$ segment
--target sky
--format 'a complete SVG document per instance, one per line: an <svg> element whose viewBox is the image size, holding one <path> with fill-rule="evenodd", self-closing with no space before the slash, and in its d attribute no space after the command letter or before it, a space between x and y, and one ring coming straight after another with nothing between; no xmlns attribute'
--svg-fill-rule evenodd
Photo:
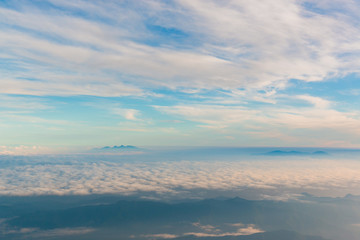
<svg viewBox="0 0 360 240"><path fill-rule="evenodd" d="M12 1L0 0L0 154L17 154L63 152L75 147L91 147L126 144L140 146L308 146L360 148L360 113L358 105L360 98L360 16L360 3L355 0L329 0L305 1L301 0L205 1L196 0L168 1L73 1L69 0L27 1Z"/></svg>

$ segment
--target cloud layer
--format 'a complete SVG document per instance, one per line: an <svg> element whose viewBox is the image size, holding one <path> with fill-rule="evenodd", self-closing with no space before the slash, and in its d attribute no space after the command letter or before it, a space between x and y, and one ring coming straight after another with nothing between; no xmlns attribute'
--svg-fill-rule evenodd
<svg viewBox="0 0 360 240"><path fill-rule="evenodd" d="M251 197L262 198L287 198L296 193L307 192L324 195L342 196L348 193L359 194L360 178L358 172L360 165L359 161L345 159L337 160L300 157L289 159L282 158L278 159L262 157L245 160L227 160L220 156L218 160L195 160L194 158L177 161L166 161L144 160L128 161L126 156L117 156L106 160L102 160L110 157L102 156L92 157L93 161L75 154L74 156L42 157L18 157L2 156L0 172L0 195L14 195L53 194L57 195L76 194L102 194L109 193L127 195L140 194L145 197L156 196L162 198L199 198L211 196L212 192L231 196L251 191L257 193Z"/></svg>

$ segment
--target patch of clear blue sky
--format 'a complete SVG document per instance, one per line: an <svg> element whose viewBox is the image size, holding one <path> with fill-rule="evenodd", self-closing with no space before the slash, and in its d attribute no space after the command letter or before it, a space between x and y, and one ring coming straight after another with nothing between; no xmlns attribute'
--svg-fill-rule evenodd
<svg viewBox="0 0 360 240"><path fill-rule="evenodd" d="M26 71L26 68L23 67L21 63L20 65L17 60L15 60L12 58L1 58L0 56L0 67L2 70L3 71L11 72L16 71ZM22 60L22 62L27 62L23 60ZM31 60L30 62L32 62Z"/></svg>
<svg viewBox="0 0 360 240"><path fill-rule="evenodd" d="M80 8L67 7L59 5L56 5L48 1L38 0L27 1L21 0L19 1L4 0L0 1L0 6L3 7L10 9L19 11L27 8L31 8L36 7L36 9L45 10L49 14L53 13L56 15L60 14L74 15L83 18L91 20L96 20L105 22L110 20L108 18L104 18L97 15L92 14Z"/></svg>
<svg viewBox="0 0 360 240"><path fill-rule="evenodd" d="M337 14L342 13L344 14L349 13L340 5L335 3L333 4L328 4L328 6L326 7L322 6L322 7L319 6L323 3L315 1L314 1L306 1L302 3L302 6L307 10L311 12L313 12L317 14L326 15Z"/></svg>
<svg viewBox="0 0 360 240"><path fill-rule="evenodd" d="M312 2L308 2L304 1L302 5L308 10L315 13L319 14L323 14L323 15L327 13L327 11L322 8L319 8L316 3Z"/></svg>
<svg viewBox="0 0 360 240"><path fill-rule="evenodd" d="M170 46L173 48L182 48L182 49L186 48L191 49L196 46L201 44L200 41L194 41L194 39L190 33L187 33L179 29L171 27L165 27L155 24L147 23L146 26L147 30L152 33L150 39L144 39L142 40L140 39L137 41L146 44L150 46L161 46L163 45Z"/></svg>

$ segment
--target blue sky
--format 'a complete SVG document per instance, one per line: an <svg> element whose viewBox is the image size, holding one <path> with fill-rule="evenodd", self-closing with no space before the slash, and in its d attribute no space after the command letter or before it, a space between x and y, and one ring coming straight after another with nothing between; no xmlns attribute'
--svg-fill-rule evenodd
<svg viewBox="0 0 360 240"><path fill-rule="evenodd" d="M170 1L0 1L0 133L0 153L16 154L64 151L72 148L127 144L142 146L182 146L186 145L207 146L293 146L360 147L360 113L358 105L360 93L359 73L360 51L360 5L358 1L346 0L296 1L290 0L262 1L200 1L196 0Z"/></svg>

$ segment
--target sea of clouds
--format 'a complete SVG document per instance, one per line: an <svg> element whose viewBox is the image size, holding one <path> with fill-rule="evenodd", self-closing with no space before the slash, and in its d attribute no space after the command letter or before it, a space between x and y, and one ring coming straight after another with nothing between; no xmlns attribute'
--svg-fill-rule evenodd
<svg viewBox="0 0 360 240"><path fill-rule="evenodd" d="M127 156L117 155L113 156L99 155L92 156L84 154L80 155L0 156L0 195L16 195L20 196L35 195L73 195L96 194L118 194L127 196L136 195L151 198L201 198L223 196L241 196L250 198L263 199L269 198L282 200L292 198L303 192L327 196L343 196L349 193L354 194L359 194L360 178L360 161L354 158L338 158L330 157L320 158L305 156L267 157L269 156L241 157L216 156L207 161L190 155L171 160L171 156L167 155L161 157L157 154L156 159L145 156Z"/></svg>

